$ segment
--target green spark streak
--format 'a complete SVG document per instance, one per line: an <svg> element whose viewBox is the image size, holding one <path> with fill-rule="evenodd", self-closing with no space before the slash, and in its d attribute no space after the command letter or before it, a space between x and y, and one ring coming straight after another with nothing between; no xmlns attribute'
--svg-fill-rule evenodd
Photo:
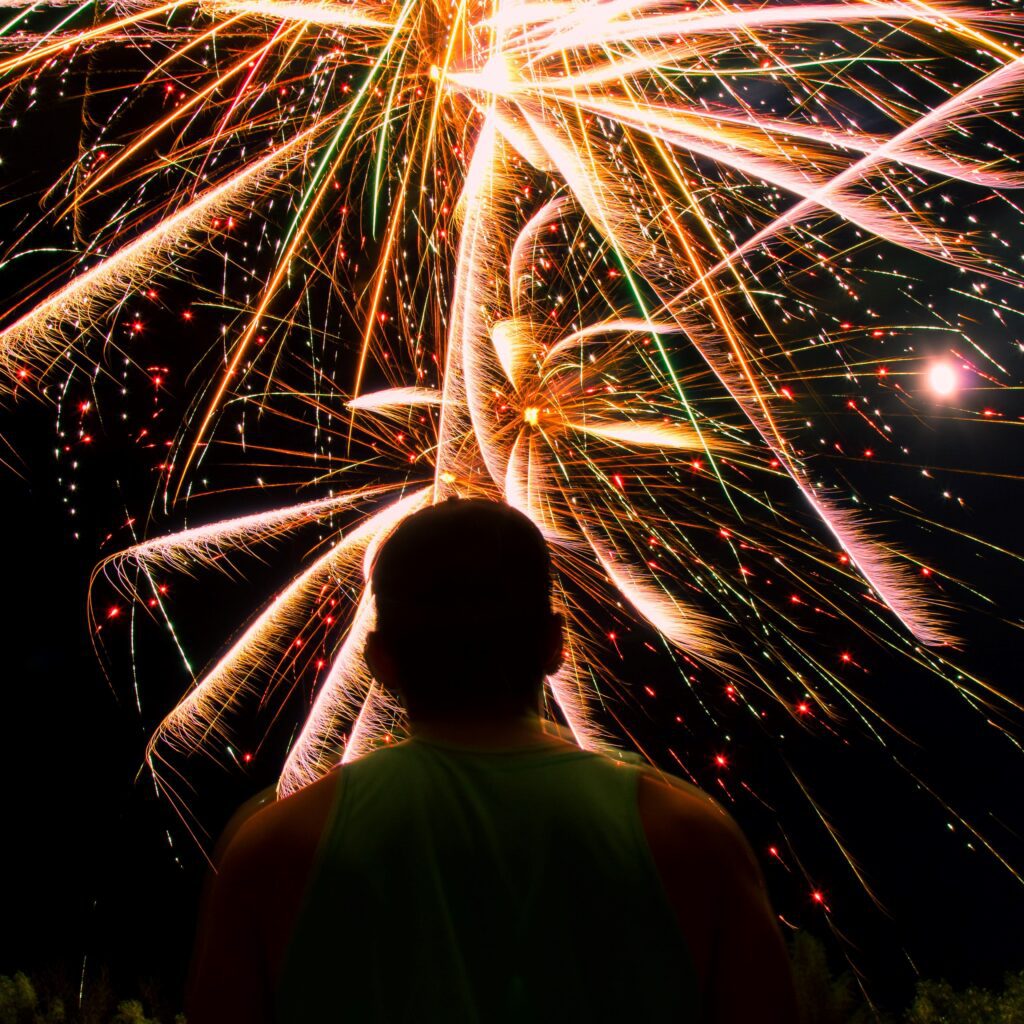
<svg viewBox="0 0 1024 1024"><path fill-rule="evenodd" d="M401 31L413 8L413 4L406 4L399 19L396 23L391 36L382 49L352 101L341 122L327 145L308 185L301 197L293 220L287 231L281 247L286 249L294 238L303 215L318 193L323 178L333 163L340 144L356 113L366 98L371 86L380 72L389 54L399 39Z"/></svg>
<svg viewBox="0 0 1024 1024"><path fill-rule="evenodd" d="M678 397L684 412L697 434L709 463L727 501L742 522L742 517L721 474L716 460L710 450L669 358L667 350L657 334L652 332L652 341L669 377L673 389ZM635 277L622 252L613 232L606 222L602 225L604 236L608 241L625 277L627 283L645 319L651 320L650 312L637 285ZM586 145L589 151L589 140Z"/></svg>
<svg viewBox="0 0 1024 1024"><path fill-rule="evenodd" d="M49 8L50 4L43 2L33 4L18 14L10 21L0 28L0 37L5 36L33 13L41 9ZM49 39L74 19L77 15L94 6L94 0L86 0L81 5L73 10L50 30L42 36L42 40Z"/></svg>
<svg viewBox="0 0 1024 1024"><path fill-rule="evenodd" d="M651 339L669 376L673 389L678 397L684 411L699 438L706 457L720 485L724 496L740 520L743 518L733 499L729 488L721 474L716 460L707 444L694 412L679 381L671 362L667 350L656 332L651 332ZM612 249L644 318L651 321L651 314L638 288L634 277L615 239L610 238Z"/></svg>
<svg viewBox="0 0 1024 1024"><path fill-rule="evenodd" d="M379 142L377 148L377 158L375 162L373 191L374 201L372 209L371 236L377 241L377 229L380 187L386 143L386 136L392 122L392 111L394 107L394 99L400 78L401 71L409 51L407 47L402 51L398 65L392 76L392 83L385 110L383 122L379 134Z"/></svg>

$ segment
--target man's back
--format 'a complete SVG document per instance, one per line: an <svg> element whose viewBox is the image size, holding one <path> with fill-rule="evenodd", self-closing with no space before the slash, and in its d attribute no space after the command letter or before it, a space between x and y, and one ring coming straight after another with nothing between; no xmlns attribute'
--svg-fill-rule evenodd
<svg viewBox="0 0 1024 1024"><path fill-rule="evenodd" d="M577 749L536 745L508 752L477 752L415 739L349 764L342 775L338 799L284 966L278 1002L281 1021L329 1020L343 990L346 1015L357 1021L535 1022L608 1017L654 1021L697 1020L696 983L686 950L650 858L637 810L637 769Z"/></svg>
<svg viewBox="0 0 1024 1024"><path fill-rule="evenodd" d="M734 825L710 800L693 789L557 742L543 741L512 751L472 751L415 739L348 765L338 775L260 813L244 826L227 849L198 957L191 1019L197 1021L558 1020L789 1021L792 1003L784 954L751 856Z"/></svg>

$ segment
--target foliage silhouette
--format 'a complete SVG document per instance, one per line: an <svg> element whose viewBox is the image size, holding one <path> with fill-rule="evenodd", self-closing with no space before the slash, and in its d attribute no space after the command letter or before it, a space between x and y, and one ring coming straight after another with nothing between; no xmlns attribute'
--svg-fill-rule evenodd
<svg viewBox="0 0 1024 1024"><path fill-rule="evenodd" d="M1007 975L1000 990L972 986L958 991L948 981L923 980L918 982L911 1005L901 1014L888 1014L869 1004L851 972L833 976L823 942L806 932L797 932L791 943L791 956L800 1009L799 1024L1024 1024L1024 970ZM142 984L141 998L116 999L106 971L90 981L80 992L61 973L43 973L31 979L20 971L11 977L0 975L0 1024L186 1024L184 1015L168 1012L155 990Z"/></svg>
<svg viewBox="0 0 1024 1024"><path fill-rule="evenodd" d="M78 992L63 974L44 974L32 979L19 971L12 977L0 976L0 1024L185 1024L184 1015L170 1015L163 1012L153 992L143 993L143 999L116 1000L105 971Z"/></svg>

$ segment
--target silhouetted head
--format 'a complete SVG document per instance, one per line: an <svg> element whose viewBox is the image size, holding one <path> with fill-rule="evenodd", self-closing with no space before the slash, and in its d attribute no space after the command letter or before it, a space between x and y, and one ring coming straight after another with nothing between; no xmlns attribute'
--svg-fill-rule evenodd
<svg viewBox="0 0 1024 1024"><path fill-rule="evenodd" d="M543 677L556 671L561 659L561 617L551 612L551 560L542 534L527 517L503 503L454 499L426 508L403 521L383 545L372 568L371 580L377 608L377 625L367 642L366 657L377 681L400 696L412 718L485 715L518 715L537 707Z"/></svg>

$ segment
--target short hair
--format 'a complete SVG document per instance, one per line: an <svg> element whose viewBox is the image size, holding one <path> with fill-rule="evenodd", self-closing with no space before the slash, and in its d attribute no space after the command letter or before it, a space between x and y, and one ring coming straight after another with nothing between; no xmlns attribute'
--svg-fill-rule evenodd
<svg viewBox="0 0 1024 1024"><path fill-rule="evenodd" d="M377 630L396 660L407 710L414 714L527 705L536 700L544 675L545 645L551 622L551 561L546 542L536 525L514 508L496 501L454 498L419 511L403 521L380 549L370 574L377 612Z"/></svg>

